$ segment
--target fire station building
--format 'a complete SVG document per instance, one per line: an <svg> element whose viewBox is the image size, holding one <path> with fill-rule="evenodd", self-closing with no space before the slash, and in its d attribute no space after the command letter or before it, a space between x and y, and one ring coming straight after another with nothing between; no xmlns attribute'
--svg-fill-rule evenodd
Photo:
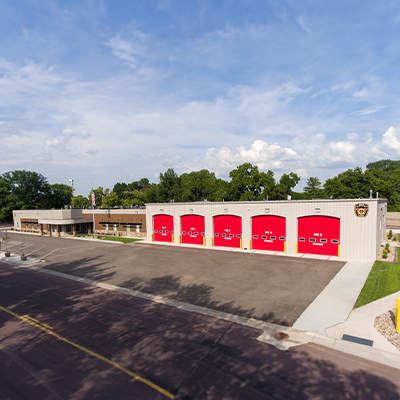
<svg viewBox="0 0 400 400"><path fill-rule="evenodd" d="M386 233L387 201L378 199L343 199L337 200L262 201L252 202L214 202L176 203L146 204L147 239L151 241L172 243L176 245L188 244L209 247L225 247L241 249L245 251L254 250L263 250L291 255L302 254L313 254L350 259L375 260Z"/></svg>

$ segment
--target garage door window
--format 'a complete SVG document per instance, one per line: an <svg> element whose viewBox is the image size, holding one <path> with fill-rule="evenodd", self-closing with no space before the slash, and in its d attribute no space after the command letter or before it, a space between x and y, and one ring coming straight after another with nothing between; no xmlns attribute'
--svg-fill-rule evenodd
<svg viewBox="0 0 400 400"><path fill-rule="evenodd" d="M320 239L320 242L323 243L327 243L327 239Z"/></svg>
<svg viewBox="0 0 400 400"><path fill-rule="evenodd" d="M339 242L340 241L336 239L332 239L331 242L331 243L338 244Z"/></svg>
<svg viewBox="0 0 400 400"><path fill-rule="evenodd" d="M301 242L305 242L305 238L299 238L300 243Z"/></svg>
<svg viewBox="0 0 400 400"><path fill-rule="evenodd" d="M276 240L276 236L271 236L270 239L272 240Z"/></svg>
<svg viewBox="0 0 400 400"><path fill-rule="evenodd" d="M285 239L285 237L281 236L280 235L279 240L280 240L284 241Z"/></svg>
<svg viewBox="0 0 400 400"><path fill-rule="evenodd" d="M309 238L309 241L312 242L316 242L316 239L314 238Z"/></svg>

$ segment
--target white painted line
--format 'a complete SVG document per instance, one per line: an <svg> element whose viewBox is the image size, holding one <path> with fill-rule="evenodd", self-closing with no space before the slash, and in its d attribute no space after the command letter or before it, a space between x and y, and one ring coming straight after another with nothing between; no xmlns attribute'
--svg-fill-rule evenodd
<svg viewBox="0 0 400 400"><path fill-rule="evenodd" d="M31 252L26 254L26 256L27 256L34 253L39 250L45 247L46 246L43 246Z"/></svg>
<svg viewBox="0 0 400 400"><path fill-rule="evenodd" d="M41 260L45 257L53 253L58 250L60 249L58 248L54 250L49 253L48 253L40 258L38 259Z"/></svg>
<svg viewBox="0 0 400 400"><path fill-rule="evenodd" d="M8 247L13 247L18 245L22 243L23 242L10 242L8 245Z"/></svg>

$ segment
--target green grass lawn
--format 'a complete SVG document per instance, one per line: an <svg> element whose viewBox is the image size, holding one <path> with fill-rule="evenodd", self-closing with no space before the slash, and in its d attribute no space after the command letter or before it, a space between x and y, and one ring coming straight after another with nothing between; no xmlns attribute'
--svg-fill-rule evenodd
<svg viewBox="0 0 400 400"><path fill-rule="evenodd" d="M392 263L388 262L376 261L373 266L361 292L355 304L355 308L360 307L371 302L387 296L400 290L400 262ZM400 247L397 250L397 260L400 260Z"/></svg>
<svg viewBox="0 0 400 400"><path fill-rule="evenodd" d="M102 240L116 241L126 243L138 241L144 240L142 239L129 238L123 237L105 236L104 237L103 235Z"/></svg>

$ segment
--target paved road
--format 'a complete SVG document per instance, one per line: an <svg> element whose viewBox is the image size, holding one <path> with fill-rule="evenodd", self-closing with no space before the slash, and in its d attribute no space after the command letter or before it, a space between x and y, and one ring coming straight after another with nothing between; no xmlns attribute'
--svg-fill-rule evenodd
<svg viewBox="0 0 400 400"><path fill-rule="evenodd" d="M142 243L120 244L95 243L87 241L11 233L12 241L10 245L11 251L21 254L21 247L24 246L24 253L31 257L46 260L42 265L49 269L116 285L181 301L246 317L250 317L287 326L291 326L343 266L343 262L304 259L292 257L281 257L241 252L232 252L146 244Z"/></svg>
<svg viewBox="0 0 400 400"><path fill-rule="evenodd" d="M0 263L0 398L4 400L29 399L51 400L56 399L165 399L173 397L180 400L263 399L400 399L400 383L397 370L316 345L303 345L283 352L270 345L256 341L259 330L162 305L34 271ZM133 378L132 373L142 377L143 382Z"/></svg>

